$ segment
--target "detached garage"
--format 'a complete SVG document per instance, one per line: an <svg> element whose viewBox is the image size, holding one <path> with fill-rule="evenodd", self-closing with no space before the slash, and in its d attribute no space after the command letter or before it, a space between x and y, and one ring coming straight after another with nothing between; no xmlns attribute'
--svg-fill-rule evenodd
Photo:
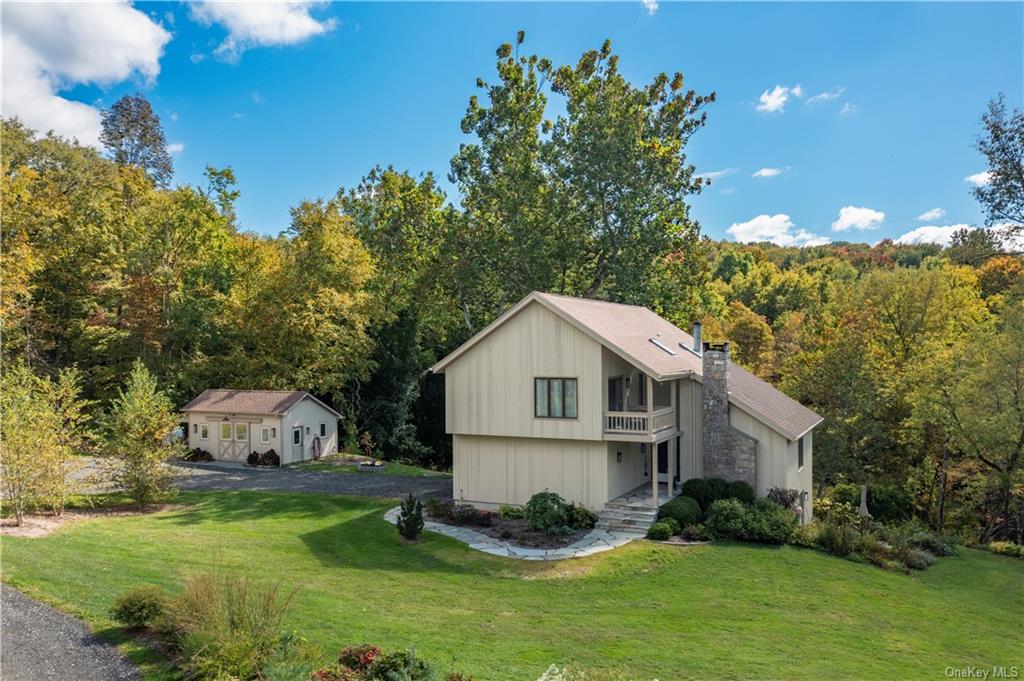
<svg viewBox="0 0 1024 681"><path fill-rule="evenodd" d="M245 462L251 452L264 453L272 449L278 454L283 465L309 460L338 451L338 420L341 415L306 391L233 390L209 389L181 408L187 422L189 450L199 448L210 453L215 460Z"/></svg>

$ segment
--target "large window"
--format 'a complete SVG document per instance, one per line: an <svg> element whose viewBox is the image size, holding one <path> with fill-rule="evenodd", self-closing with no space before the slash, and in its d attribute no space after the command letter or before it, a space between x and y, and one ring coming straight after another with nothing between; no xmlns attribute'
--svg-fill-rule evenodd
<svg viewBox="0 0 1024 681"><path fill-rule="evenodd" d="M248 424L244 423L235 423L235 439L238 441L248 441Z"/></svg>
<svg viewBox="0 0 1024 681"><path fill-rule="evenodd" d="M261 443L265 444L269 444L271 440L270 427L265 426L261 426L260 432L261 434Z"/></svg>
<svg viewBox="0 0 1024 681"><path fill-rule="evenodd" d="M200 439L207 440L209 436L208 428L208 424L200 424Z"/></svg>
<svg viewBox="0 0 1024 681"><path fill-rule="evenodd" d="M798 469L803 468L804 464L804 437L799 438L797 443L798 463Z"/></svg>
<svg viewBox="0 0 1024 681"><path fill-rule="evenodd" d="M223 441L228 441L232 439L232 424L229 422L223 422L220 426L220 439Z"/></svg>
<svg viewBox="0 0 1024 681"><path fill-rule="evenodd" d="M535 378L535 416L539 418L577 418L577 378Z"/></svg>

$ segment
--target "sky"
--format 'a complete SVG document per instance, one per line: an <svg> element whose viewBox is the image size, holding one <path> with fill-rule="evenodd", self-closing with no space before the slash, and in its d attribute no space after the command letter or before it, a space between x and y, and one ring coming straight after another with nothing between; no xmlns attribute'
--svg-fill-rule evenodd
<svg viewBox="0 0 1024 681"><path fill-rule="evenodd" d="M205 165L234 168L241 193L236 209L242 229L274 235L288 228L290 208L304 199L333 196L340 187L353 187L375 164L437 175L454 203L459 196L445 178L458 145L474 141L458 127L478 77L494 81L495 48L526 30L525 48L563 65L610 38L625 76L639 87L660 72L684 72L687 86L718 97L708 110L708 123L688 144L688 159L712 184L691 203L704 233L715 238L797 245L844 241L946 242L956 227L984 222L970 189L985 180L985 162L973 147L988 100L1002 92L1011 106L1022 107L1024 80L1024 3L675 3L646 0L626 3L130 3L3 3L3 116L18 116L30 126L97 144L100 112L126 93L143 92L162 119L179 183L202 184ZM560 110L560 97L551 96L551 113Z"/></svg>

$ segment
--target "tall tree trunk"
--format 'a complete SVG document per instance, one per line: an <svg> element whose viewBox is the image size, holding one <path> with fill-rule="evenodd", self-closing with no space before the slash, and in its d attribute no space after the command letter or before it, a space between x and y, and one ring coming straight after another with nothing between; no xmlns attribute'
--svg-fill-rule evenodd
<svg viewBox="0 0 1024 681"><path fill-rule="evenodd" d="M944 526L944 520L946 493L948 480L948 444L944 443L940 476L940 485L938 507L936 527L937 532L942 533Z"/></svg>

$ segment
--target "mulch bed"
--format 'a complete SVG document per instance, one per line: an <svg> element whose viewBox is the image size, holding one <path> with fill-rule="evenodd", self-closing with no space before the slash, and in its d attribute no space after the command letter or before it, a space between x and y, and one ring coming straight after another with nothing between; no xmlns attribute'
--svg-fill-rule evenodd
<svg viewBox="0 0 1024 681"><path fill-rule="evenodd" d="M524 519L502 519L496 514L492 515L492 524L488 526L469 524L463 526L490 537L504 541L520 547L544 549L555 549L567 546L577 541L589 533L590 529L578 530L566 535L551 535L541 532L528 530ZM427 518L433 521L450 525L454 524L450 519L438 518L426 514Z"/></svg>

